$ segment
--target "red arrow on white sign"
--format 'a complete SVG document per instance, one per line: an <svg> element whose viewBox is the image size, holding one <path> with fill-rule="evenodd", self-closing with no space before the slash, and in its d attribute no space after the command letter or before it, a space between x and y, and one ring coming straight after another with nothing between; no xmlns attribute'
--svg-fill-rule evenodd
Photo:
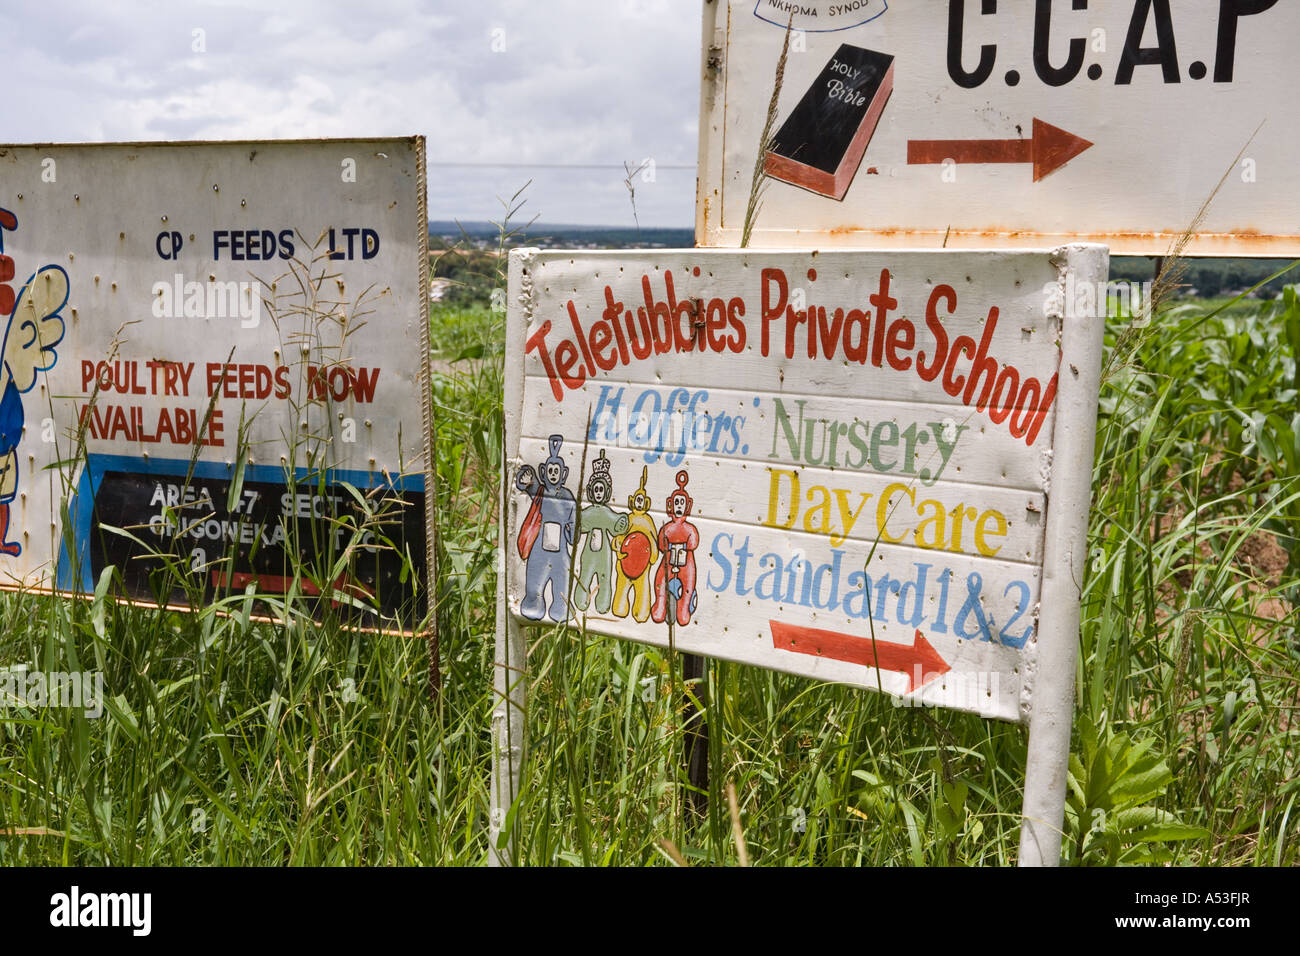
<svg viewBox="0 0 1300 956"><path fill-rule="evenodd" d="M908 140L908 164L941 164L949 160L961 164L1013 163L1033 163L1033 181L1038 181L1049 175L1092 146L1091 142L1034 117L1031 138L1002 140Z"/></svg>
<svg viewBox="0 0 1300 956"><path fill-rule="evenodd" d="M916 630L912 645L880 641L837 632L769 620L774 645L776 649L835 659L908 675L908 693L949 671L951 667L929 642L920 630Z"/></svg>

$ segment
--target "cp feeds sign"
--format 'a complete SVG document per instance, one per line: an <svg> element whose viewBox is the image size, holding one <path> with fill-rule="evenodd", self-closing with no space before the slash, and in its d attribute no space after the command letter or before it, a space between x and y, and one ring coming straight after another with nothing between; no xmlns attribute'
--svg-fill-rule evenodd
<svg viewBox="0 0 1300 956"><path fill-rule="evenodd" d="M132 597L165 602L243 593L250 585L267 598L327 592L339 613L358 612L365 623L409 629L418 617L425 555L423 504L426 440L421 399L427 340L422 139L0 147L0 320L5 322L0 404L0 584L91 592L111 565Z"/></svg>
<svg viewBox="0 0 1300 956"><path fill-rule="evenodd" d="M867 688L1009 720L1026 719L1048 558L1060 551L1051 534L1054 441L1064 428L1086 429L1090 462L1093 413L1075 396L1095 395L1101 324L1095 310L1080 316L1078 289L1104 286L1109 259L1100 246L1070 246L1048 252L958 253L687 251L566 255L523 250L512 254L506 390L508 608L524 623L583 622L592 631ZM1077 601L1080 573L1047 567L1062 601Z"/></svg>

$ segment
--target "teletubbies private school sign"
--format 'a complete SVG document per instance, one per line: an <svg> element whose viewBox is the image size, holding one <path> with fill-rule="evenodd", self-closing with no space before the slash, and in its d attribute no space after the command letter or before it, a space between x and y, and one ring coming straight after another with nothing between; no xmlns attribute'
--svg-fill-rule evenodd
<svg viewBox="0 0 1300 956"><path fill-rule="evenodd" d="M673 251L568 254L522 250L512 253L506 388L507 466L504 507L508 611L517 622L584 625L591 631L836 682L1013 721L1028 718L1039 639L1044 602L1077 603L1081 568L1066 567L1081 534L1052 531L1059 491L1084 489L1070 520L1086 522L1107 257L1103 247L1078 245L1047 251L992 253ZM1059 439L1072 433L1074 465L1053 456Z"/></svg>
<svg viewBox="0 0 1300 956"><path fill-rule="evenodd" d="M154 602L214 601L252 589L271 610L288 594L317 595L337 614L371 627L412 630L423 614L426 559L424 475L427 452L427 265L422 138L344 141L16 146L0 148L0 313L6 323L0 381L0 585L92 593L111 566L131 598Z"/></svg>

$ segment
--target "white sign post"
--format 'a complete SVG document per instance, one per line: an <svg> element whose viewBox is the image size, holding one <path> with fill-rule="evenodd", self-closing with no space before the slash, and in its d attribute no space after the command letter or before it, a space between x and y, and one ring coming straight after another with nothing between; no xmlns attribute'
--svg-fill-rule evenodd
<svg viewBox="0 0 1300 956"><path fill-rule="evenodd" d="M1278 0L1037 0L925 0L799 0L711 0L704 4L704 55L696 237L701 246L739 246L777 64L793 10L791 39L778 104L778 124L763 163L768 175L751 245L772 247L1037 248L1084 240L1107 243L1113 254L1164 255L1194 222L1196 232L1183 251L1190 255L1300 256L1300 168L1294 161L1294 93L1300 78L1294 43L1300 32L1300 4Z"/></svg>
<svg viewBox="0 0 1300 956"><path fill-rule="evenodd" d="M0 311L6 319L1 409L0 580L4 585L89 594L112 565L133 599L169 603L254 590L272 606L291 593L328 599L333 613L365 626L406 631L422 626L429 555L425 474L430 448L427 353L427 235L422 138L342 141L14 146L0 149Z"/></svg>
<svg viewBox="0 0 1300 956"><path fill-rule="evenodd" d="M493 837L518 793L525 656L519 626L581 622L595 632L889 693L914 706L938 705L1031 725L1031 750L1025 838L1043 862L1058 856L1069 729L1108 262L1105 248L1075 244L1047 252L762 252L731 250L595 253L517 251L511 255L505 398L506 451L498 628Z"/></svg>

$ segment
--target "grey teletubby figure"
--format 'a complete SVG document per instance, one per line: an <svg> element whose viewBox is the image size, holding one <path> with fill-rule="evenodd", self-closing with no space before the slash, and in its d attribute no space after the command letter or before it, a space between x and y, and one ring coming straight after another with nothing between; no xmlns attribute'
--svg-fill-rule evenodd
<svg viewBox="0 0 1300 956"><path fill-rule="evenodd" d="M518 538L519 553L525 560L525 589L519 612L532 621L548 616L555 621L565 621L568 613L566 591L577 506L574 496L565 486L570 471L559 453L564 440L562 435L552 435L548 438L550 454L535 471L529 466L522 467L516 476L516 489L528 496L531 504ZM546 593L550 589L549 606Z"/></svg>

